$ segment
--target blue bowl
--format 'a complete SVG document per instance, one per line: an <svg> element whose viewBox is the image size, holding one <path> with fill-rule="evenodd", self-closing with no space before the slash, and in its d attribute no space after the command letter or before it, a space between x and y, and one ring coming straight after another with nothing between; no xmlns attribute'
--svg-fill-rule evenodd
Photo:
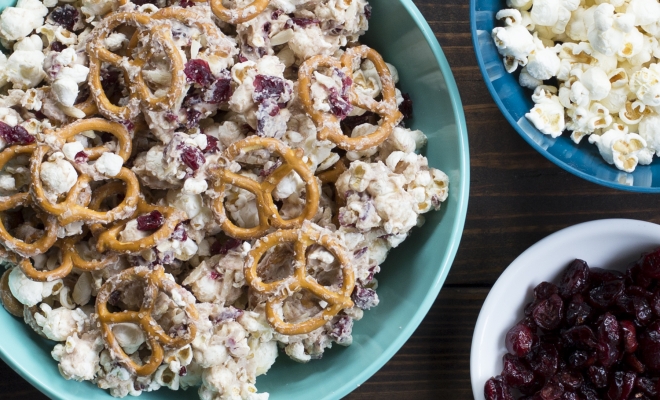
<svg viewBox="0 0 660 400"><path fill-rule="evenodd" d="M282 353L267 375L257 378L257 388L271 394L270 400L324 400L339 399L358 387L386 363L400 348L416 329L437 297L452 264L459 244L466 216L469 188L469 156L466 126L458 91L448 63L432 31L411 0L379 0L373 2L373 15L369 32L363 41L377 50L400 71L400 88L409 93L415 104L415 114L411 126L427 133L428 145L425 149L430 165L446 172L450 180L450 195L440 211L427 213L425 225L411 233L411 238L392 251L379 276L379 306L365 313L364 318L354 324L353 344L347 348L336 346L325 353L323 358L303 365L292 362ZM56 362L49 355L55 343L42 339L21 321L12 317L0 306L0 357L33 385L52 399L71 400L113 399L109 394L91 384L67 381L59 375ZM142 394L141 399L198 399L197 390L173 392L165 388L156 392Z"/></svg>
<svg viewBox="0 0 660 400"><path fill-rule="evenodd" d="M520 86L518 82L518 73L510 74L504 68L501 57L491 37L491 31L496 25L495 15L500 9L508 8L505 0L470 0L470 19L472 39L478 63L488 89L499 108L513 128L533 147L545 157L563 169L588 181L612 188L635 192L660 193L660 160L656 159L648 166L638 166L633 173L626 173L605 162L600 155L596 146L583 139L577 146L566 133L555 139L542 133L524 116L535 105L531 99L532 91Z"/></svg>

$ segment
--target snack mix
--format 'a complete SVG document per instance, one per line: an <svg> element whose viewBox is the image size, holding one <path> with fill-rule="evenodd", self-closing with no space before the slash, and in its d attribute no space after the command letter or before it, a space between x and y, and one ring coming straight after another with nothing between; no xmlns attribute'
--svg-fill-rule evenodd
<svg viewBox="0 0 660 400"><path fill-rule="evenodd" d="M43 337L58 342L51 352L64 379L92 382L119 398L165 387L175 390L198 387L200 399L267 399L269 394L256 392L256 377L269 371L280 350L297 362L319 359L332 344L351 345L353 324L378 303L376 276L390 249L398 246L429 210L438 210L448 194L448 177L416 152L426 144L424 133L404 126L412 116L412 99L395 88L399 74L374 50L360 43L373 10L364 0L238 0L234 1L102 0L22 0L0 13L0 43L11 52L0 54L0 225L1 257L8 268L0 282L0 298L5 308Z"/></svg>
<svg viewBox="0 0 660 400"><path fill-rule="evenodd" d="M651 164L654 155L660 155L660 45L660 3L656 0L607 0L601 1L507 0L508 9L500 10L495 16L502 24L492 30L492 37L503 59L505 69L512 74L520 65L519 85L533 90L532 99L535 105L525 116L543 133L556 138L566 130L571 131L571 139L577 144L587 137L589 142L596 145L601 155L606 162L625 172L633 172L637 166Z"/></svg>

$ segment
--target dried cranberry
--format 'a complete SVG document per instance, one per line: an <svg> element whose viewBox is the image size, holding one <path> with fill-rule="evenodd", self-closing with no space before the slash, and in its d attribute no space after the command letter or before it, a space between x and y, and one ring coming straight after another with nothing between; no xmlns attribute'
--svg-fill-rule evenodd
<svg viewBox="0 0 660 400"><path fill-rule="evenodd" d="M253 99L256 103L260 103L268 99L278 102L280 100L287 90L287 84L283 79L275 76L257 75L254 80L254 86Z"/></svg>
<svg viewBox="0 0 660 400"><path fill-rule="evenodd" d="M622 320L624 321L620 321L620 325L622 334L622 338L624 346L624 351L627 353L634 353L637 349L638 345L636 333L636 329L633 323L627 320Z"/></svg>
<svg viewBox="0 0 660 400"><path fill-rule="evenodd" d="M202 114L200 111L193 108L191 108L186 111L187 122L186 120L186 126L189 128L193 128L199 125L200 119L201 121Z"/></svg>
<svg viewBox="0 0 660 400"><path fill-rule="evenodd" d="M206 160L202 152L199 148L191 146L183 146L181 150L181 158L182 162L194 171L198 170L205 162Z"/></svg>
<svg viewBox="0 0 660 400"><path fill-rule="evenodd" d="M590 317L592 308L587 304L582 296L576 293L573 297L566 308L566 321L569 325L573 326L585 324Z"/></svg>
<svg viewBox="0 0 660 400"><path fill-rule="evenodd" d="M548 282L542 282L534 288L534 295L536 300L543 300L547 299L551 296L559 293L559 288L555 284Z"/></svg>
<svg viewBox="0 0 660 400"><path fill-rule="evenodd" d="M223 255L227 254L229 251L238 247L243 243L240 240L232 238L223 243L219 241L214 242L211 246L210 251L212 255L219 255L217 254Z"/></svg>
<svg viewBox="0 0 660 400"><path fill-rule="evenodd" d="M625 286L622 280L612 280L603 283L603 284L594 288L589 291L588 298L592 305L599 307L604 309L614 304L619 296L623 294Z"/></svg>
<svg viewBox="0 0 660 400"><path fill-rule="evenodd" d="M530 385L534 379L534 374L523 362L516 357L506 353L503 357L503 364L502 377L504 382L508 385L514 388Z"/></svg>
<svg viewBox="0 0 660 400"><path fill-rule="evenodd" d="M50 19L57 24L62 26L66 28L67 30L72 31L74 26L79 18L79 14L78 10L74 7L68 4L56 8L52 11L50 15Z"/></svg>
<svg viewBox="0 0 660 400"><path fill-rule="evenodd" d="M636 378L636 374L629 372L623 372L619 371L614 373L607 392L605 398L607 400L627 400L632 392Z"/></svg>
<svg viewBox="0 0 660 400"><path fill-rule="evenodd" d="M213 280L218 280L222 278L223 278L223 274L220 273L214 270L212 270L209 275L210 279Z"/></svg>
<svg viewBox="0 0 660 400"><path fill-rule="evenodd" d="M164 116L165 120L171 123L178 121L178 116L172 112L171 111L167 111Z"/></svg>
<svg viewBox="0 0 660 400"><path fill-rule="evenodd" d="M584 379L581 373L575 371L571 371L565 370L558 373L559 380L563 384L565 388L572 390L576 390L584 384Z"/></svg>
<svg viewBox="0 0 660 400"><path fill-rule="evenodd" d="M640 373L640 374L645 372L646 368L645 367L641 362L635 355L636 354L627 354L624 358L624 360L625 364L629 366L634 372Z"/></svg>
<svg viewBox="0 0 660 400"><path fill-rule="evenodd" d="M329 336L335 339L339 343L345 343L352 333L353 320L347 316L341 316L338 321L333 324L332 329L329 334Z"/></svg>
<svg viewBox="0 0 660 400"><path fill-rule="evenodd" d="M642 273L652 278L660 279L660 248L656 249L643 255L639 263Z"/></svg>
<svg viewBox="0 0 660 400"><path fill-rule="evenodd" d="M244 311L240 309L231 306L224 309L217 315L213 315L210 320L215 324L223 323L224 322L235 321L243 315Z"/></svg>
<svg viewBox="0 0 660 400"><path fill-rule="evenodd" d="M593 365L588 368L587 372L588 376L592 383L596 388L603 388L607 386L607 370L603 366L599 365Z"/></svg>
<svg viewBox="0 0 660 400"><path fill-rule="evenodd" d="M486 400L515 400L512 394L509 386L503 381L501 376L497 376L488 380L485 385L484 390L484 395Z"/></svg>
<svg viewBox="0 0 660 400"><path fill-rule="evenodd" d="M135 127L135 124L129 120L125 120L121 121L121 124L125 126L128 131L130 132L134 131Z"/></svg>
<svg viewBox="0 0 660 400"><path fill-rule="evenodd" d="M658 394L654 382L650 378L646 377L638 377L635 383L635 387L643 392L648 395L654 397Z"/></svg>
<svg viewBox="0 0 660 400"><path fill-rule="evenodd" d="M0 122L0 137L5 141L7 146L20 145L27 145L35 142L34 136L30 135L26 129L19 125L12 127L1 121Z"/></svg>
<svg viewBox="0 0 660 400"><path fill-rule="evenodd" d="M372 7L370 4L366 4L364 7L364 14L366 19L368 20L371 18L372 14Z"/></svg>
<svg viewBox="0 0 660 400"><path fill-rule="evenodd" d="M590 360L593 360L589 357L589 353L586 351L579 350L574 352L569 356L568 361L568 365L573 368L579 368L590 365ZM596 357L593 357L594 362Z"/></svg>
<svg viewBox="0 0 660 400"><path fill-rule="evenodd" d="M280 112L280 109L277 103L272 100L268 99L259 104L256 115L257 119L257 134L262 137L267 137L280 138L286 131L286 121L282 118L277 118Z"/></svg>
<svg viewBox="0 0 660 400"><path fill-rule="evenodd" d="M600 397L595 389L589 386L585 385L578 390L580 394L584 397L585 400L601 400Z"/></svg>
<svg viewBox="0 0 660 400"><path fill-rule="evenodd" d="M535 340L533 331L527 326L522 323L518 323L507 332L505 343L507 349L510 354L520 357L523 357L530 352L534 344Z"/></svg>
<svg viewBox="0 0 660 400"><path fill-rule="evenodd" d="M596 338L594 333L590 327L584 325L580 325L568 329L562 332L562 337L567 345L580 349L586 350L593 349L597 347Z"/></svg>
<svg viewBox="0 0 660 400"><path fill-rule="evenodd" d="M183 8L186 8L194 6L195 2L192 0L180 0L179 6Z"/></svg>
<svg viewBox="0 0 660 400"><path fill-rule="evenodd" d="M552 330L557 328L561 323L563 316L563 301L557 294L553 294L548 298L540 302L534 309L532 313L532 316L536 324L541 328L547 330Z"/></svg>
<svg viewBox="0 0 660 400"><path fill-rule="evenodd" d="M293 25L303 28L305 28L311 25L318 24L321 22L318 19L300 18L293 17L288 20L285 25L287 29L291 29L295 26Z"/></svg>
<svg viewBox="0 0 660 400"><path fill-rule="evenodd" d="M610 367L618 361L621 355L619 348L620 340L620 331L618 322L615 316L609 313L605 313L602 317L597 329L598 347L597 352L599 361L606 367Z"/></svg>
<svg viewBox="0 0 660 400"><path fill-rule="evenodd" d="M58 41L53 41L51 44L50 49L51 47L51 51L60 52L67 48L67 47L60 42Z"/></svg>
<svg viewBox="0 0 660 400"><path fill-rule="evenodd" d="M186 225L182 222L177 225L171 236L171 239L183 242L187 240L188 236L184 225Z"/></svg>
<svg viewBox="0 0 660 400"><path fill-rule="evenodd" d="M186 63L184 68L184 72L189 83L195 83L203 87L207 87L214 83L215 79L212 73L209 65L207 61L199 59L192 59Z"/></svg>
<svg viewBox="0 0 660 400"><path fill-rule="evenodd" d="M186 376L187 374L187 370L186 366L181 366L180 370L179 371L179 376Z"/></svg>
<svg viewBox="0 0 660 400"><path fill-rule="evenodd" d="M539 376L548 377L554 375L557 369L559 360L558 356L558 352L555 346L547 343L542 343L533 349L525 358L533 371Z"/></svg>
<svg viewBox="0 0 660 400"><path fill-rule="evenodd" d="M117 306L119 303L121 296L121 292L116 290L112 292L111 293L108 299L108 304L112 305L113 306Z"/></svg>
<svg viewBox="0 0 660 400"><path fill-rule="evenodd" d="M580 293L588 288L589 278L589 268L586 262L582 260L576 259L568 267L563 274L559 286L559 293L564 298L568 298L576 294Z"/></svg>
<svg viewBox="0 0 660 400"><path fill-rule="evenodd" d="M214 152L220 149L219 148L218 143L219 143L218 139L212 136L208 135L206 135L207 143L207 145L205 149L204 148L204 153L213 152Z"/></svg>
<svg viewBox="0 0 660 400"><path fill-rule="evenodd" d="M602 283L607 282L618 280L624 280L624 275L620 272L615 270L611 270L593 267L592 267L589 274L592 286L596 286Z"/></svg>
<svg viewBox="0 0 660 400"><path fill-rule="evenodd" d="M147 214L142 215L137 218L137 229L141 231L151 231L159 229L163 225L165 221L164 217L157 209Z"/></svg>
<svg viewBox="0 0 660 400"><path fill-rule="evenodd" d="M265 22L262 28L264 33L268 34L271 31L272 25L270 22Z"/></svg>
<svg viewBox="0 0 660 400"><path fill-rule="evenodd" d="M374 290L360 286L361 285L356 285L351 296L351 298L357 307L361 309L366 310L376 306L379 302L378 296Z"/></svg>
<svg viewBox="0 0 660 400"><path fill-rule="evenodd" d="M656 372L660 372L660 320L656 320L647 327L644 331L640 332L638 339L639 343L640 353L642 360L648 368Z"/></svg>
<svg viewBox="0 0 660 400"><path fill-rule="evenodd" d="M341 120L347 117L349 113L353 110L353 106L349 101L347 97L340 96L335 90L330 92L328 99L330 106L330 112Z"/></svg>
<svg viewBox="0 0 660 400"><path fill-rule="evenodd" d="M220 77L205 91L204 96L204 100L209 103L213 104L217 104L224 103L229 101L233 93L233 89L231 83L231 78L227 70L226 76Z"/></svg>
<svg viewBox="0 0 660 400"><path fill-rule="evenodd" d="M76 153L74 157L74 161L77 163L85 163L87 162L89 157L88 156L84 151L79 151L81 152Z"/></svg>
<svg viewBox="0 0 660 400"><path fill-rule="evenodd" d="M547 382L539 392L540 399L545 400L559 400L564 393L564 386L560 383L558 379L553 378Z"/></svg>
<svg viewBox="0 0 660 400"><path fill-rule="evenodd" d="M399 106L399 110L402 114L404 119L408 120L412 118L413 116L413 102L409 95L410 94L404 93L402 94L403 100Z"/></svg>

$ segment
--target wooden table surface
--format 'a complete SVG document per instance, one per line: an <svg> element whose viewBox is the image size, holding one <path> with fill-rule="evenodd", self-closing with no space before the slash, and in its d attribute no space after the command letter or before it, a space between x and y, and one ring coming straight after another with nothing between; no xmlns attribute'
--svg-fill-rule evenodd
<svg viewBox="0 0 660 400"><path fill-rule="evenodd" d="M630 218L660 223L656 196L631 193L605 188L580 179L560 169L535 151L509 126L490 96L478 68L471 41L469 25L469 6L467 0L414 0L434 31L450 64L461 95L468 127L471 158L471 187L467 219L459 250L446 282L438 298L419 328L398 353L374 376L346 398L352 400L426 399L465 400L473 399L469 373L469 357L472 334L480 308L491 287L504 269L524 250L547 235L574 224L604 218ZM40 393L0 361L0 399L46 399Z"/></svg>

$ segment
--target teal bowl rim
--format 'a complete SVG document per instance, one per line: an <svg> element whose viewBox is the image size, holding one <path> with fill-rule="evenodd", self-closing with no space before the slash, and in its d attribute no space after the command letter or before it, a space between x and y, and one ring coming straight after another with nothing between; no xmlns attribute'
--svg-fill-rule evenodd
<svg viewBox="0 0 660 400"><path fill-rule="evenodd" d="M470 177L468 136L465 118L459 92L449 64L432 30L412 0L400 0L421 31L432 51L440 68L448 90L453 112L456 120L456 129L458 133L458 142L460 150L459 162L459 169L460 175L459 182L450 182L450 191L452 187L459 191L456 218L452 231L449 245L439 265L438 272L431 287L410 322L397 337L369 367L353 377L350 381L346 382L339 391L324 396L322 400L340 399L350 393L376 373L401 348L414 332L428 312L438 295L450 270L459 246L466 218L468 202ZM50 398L57 398L58 394L52 392L48 384L39 380L28 371L22 367L20 363L9 355L0 350L0 358L22 377L40 391Z"/></svg>
<svg viewBox="0 0 660 400"><path fill-rule="evenodd" d="M491 96L508 122L521 137L538 152L551 162L568 172L574 175L593 183L603 186L624 191L640 193L660 193L660 187L651 187L631 186L601 179L592 175L586 173L572 167L568 164L545 150L529 136L525 134L511 115L499 96L488 76L483 58L479 48L476 23L476 0L470 0L470 27L473 46L481 74Z"/></svg>

